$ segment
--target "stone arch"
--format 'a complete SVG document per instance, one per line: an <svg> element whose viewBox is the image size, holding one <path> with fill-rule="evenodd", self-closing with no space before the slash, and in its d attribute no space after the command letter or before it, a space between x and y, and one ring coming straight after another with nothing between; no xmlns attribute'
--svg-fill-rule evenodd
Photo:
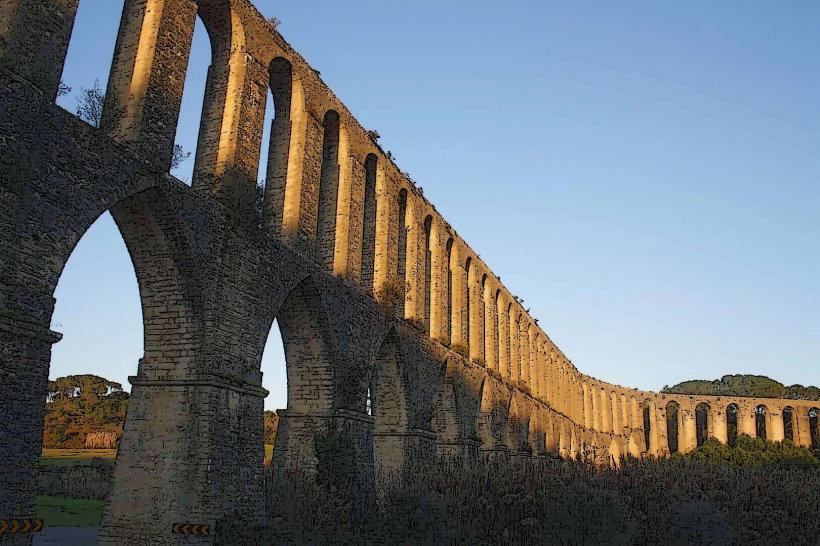
<svg viewBox="0 0 820 546"><path fill-rule="evenodd" d="M727 441L728 445L733 447L736 443L739 430L738 416L740 411L738 405L734 403L730 403L727 407L726 412Z"/></svg>
<svg viewBox="0 0 820 546"><path fill-rule="evenodd" d="M340 122L338 112L329 109L324 115L323 124L322 155L315 234L315 254L316 260L325 271L332 272L334 268L334 262L336 242L337 212L338 208L340 175L339 155L340 147Z"/></svg>
<svg viewBox="0 0 820 546"><path fill-rule="evenodd" d="M291 62L282 57L274 57L269 66L269 86L273 99L274 110L270 131L264 201L265 222L270 232L277 235L282 233L286 203L287 187L289 183L289 169L292 125L291 116L293 92L293 78Z"/></svg>
<svg viewBox="0 0 820 546"><path fill-rule="evenodd" d="M667 444L670 453L678 453L680 445L680 404L675 401L669 401L665 407L667 434Z"/></svg>
<svg viewBox="0 0 820 546"><path fill-rule="evenodd" d="M813 407L808 411L809 433L812 448L816 449L820 448L820 425L818 424L820 421L820 409Z"/></svg>
<svg viewBox="0 0 820 546"><path fill-rule="evenodd" d="M768 431L767 423L769 415L768 408L762 404L758 404L755 409L755 431L756 437L766 440L767 439Z"/></svg>
<svg viewBox="0 0 820 546"><path fill-rule="evenodd" d="M508 430L509 444L514 453L528 452L531 448L529 442L530 414L530 409L522 394L514 390L510 400L510 404L508 414Z"/></svg>
<svg viewBox="0 0 820 546"><path fill-rule="evenodd" d="M697 446L702 446L710 436L711 418L711 409L708 403L702 402L696 405L695 414L696 436Z"/></svg>
<svg viewBox="0 0 820 546"><path fill-rule="evenodd" d="M446 447L442 450L441 446L452 446L457 444L460 437L460 430L457 394L450 373L451 362L447 361L443 367L436 397L436 403L432 422L434 430L437 436L437 443L440 447L440 452L447 453L450 451Z"/></svg>
<svg viewBox="0 0 820 546"><path fill-rule="evenodd" d="M376 184L378 160L375 154L371 153L366 156L364 167L365 174L364 187L364 197L361 242L362 247L360 268L361 276L361 285L368 294L373 294L375 275L377 206L376 199Z"/></svg>
<svg viewBox="0 0 820 546"><path fill-rule="evenodd" d="M319 289L311 277L303 281L286 297L277 314L277 319L285 349L288 383L288 396L287 411L301 414L318 413L328 413L334 409L335 403L333 397L335 378L334 353L329 323Z"/></svg>
<svg viewBox="0 0 820 546"><path fill-rule="evenodd" d="M370 382L372 417L374 421L374 463L377 480L381 482L402 468L410 455L405 448L404 438L409 428L408 387L405 380L406 372L399 340L395 329L391 329L377 352L373 369L371 373Z"/></svg>
<svg viewBox="0 0 820 546"><path fill-rule="evenodd" d="M508 389L500 382L489 380L485 380L482 385L478 427L477 427L481 450L486 454L495 453L507 453L510 447L508 443L507 424L511 395Z"/></svg>
<svg viewBox="0 0 820 546"><path fill-rule="evenodd" d="M617 440L613 438L609 445L608 449L608 453L609 463L612 467L620 467L623 455L621 449Z"/></svg>

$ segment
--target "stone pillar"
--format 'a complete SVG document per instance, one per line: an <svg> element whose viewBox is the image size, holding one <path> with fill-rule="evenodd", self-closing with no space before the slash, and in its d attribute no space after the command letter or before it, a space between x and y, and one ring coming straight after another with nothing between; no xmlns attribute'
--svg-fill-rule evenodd
<svg viewBox="0 0 820 546"><path fill-rule="evenodd" d="M612 433L616 435L621 434L621 421L619 417L620 412L617 395L614 392L610 394L610 404L612 415Z"/></svg>
<svg viewBox="0 0 820 546"><path fill-rule="evenodd" d="M600 431L607 433L611 432L611 407L609 398L604 389L600 389L599 396L601 411L601 424Z"/></svg>
<svg viewBox="0 0 820 546"><path fill-rule="evenodd" d="M374 432L374 468L377 489L393 476L397 476L406 470L411 463L420 460L433 460L436 454L436 434L430 431L418 429L410 429L404 432Z"/></svg>
<svg viewBox="0 0 820 546"><path fill-rule="evenodd" d="M697 448L697 433L696 420L694 412L691 408L682 406L679 410L681 428L679 432L679 450L683 453L687 453Z"/></svg>
<svg viewBox="0 0 820 546"><path fill-rule="evenodd" d="M130 380L133 385L123 435L118 451L111 496L100 529L99 542L103 545L177 545L180 539L171 533L172 523L210 524L213 530L221 519L228 518L249 528L258 529L265 525L264 477L262 463L264 457L261 423L265 390L255 385L230 383L218 376L206 376L181 379L158 379L142 371ZM191 540L193 544L214 544L214 533Z"/></svg>
<svg viewBox="0 0 820 546"><path fill-rule="evenodd" d="M0 375L3 379L0 383L0 467L0 519L25 518L34 517L34 507L37 491L35 478L42 448L45 401L52 344L62 337L49 329L46 325L2 312L0 319ZM9 535L0 535L0 543L20 545L32 543L30 537L13 537Z"/></svg>
<svg viewBox="0 0 820 546"><path fill-rule="evenodd" d="M514 306L510 311L509 316L509 348L510 352L509 363L510 377L511 381L516 382L521 378L521 368L519 335L518 312Z"/></svg>
<svg viewBox="0 0 820 546"><path fill-rule="evenodd" d="M810 427L810 421L807 408L803 407L804 408L795 408L794 415L793 413L795 436L795 443L803 447L811 447L812 443Z"/></svg>
<svg viewBox="0 0 820 546"><path fill-rule="evenodd" d="M728 444L728 426L726 414L726 408L721 408L713 407L709 413L709 419L708 428L710 435L719 441L724 444Z"/></svg>
<svg viewBox="0 0 820 546"><path fill-rule="evenodd" d="M125 5L114 54L101 127L115 139L132 147L142 156L153 161L158 170L167 171L170 166L197 11L196 4L189 0L127 0Z"/></svg>
<svg viewBox="0 0 820 546"><path fill-rule="evenodd" d="M756 424L755 407L753 406L749 407L744 405L740 407L738 414L738 434L746 434L752 438L756 437Z"/></svg>
<svg viewBox="0 0 820 546"><path fill-rule="evenodd" d="M355 464L355 487L354 495L356 512L371 509L374 498L374 449L373 436L374 418L365 414L341 409L326 413L299 413L291 411L279 411L279 422L273 460L274 465L303 472L309 478L317 478L322 466L320 457L337 457L342 452L354 458L348 464ZM421 430L401 440L393 439L393 447L400 446L404 449L426 451L430 445L430 439Z"/></svg>
<svg viewBox="0 0 820 546"><path fill-rule="evenodd" d="M56 99L58 89L79 0L3 0L0 4L0 71L13 73L37 87L50 100Z"/></svg>
<svg viewBox="0 0 820 546"><path fill-rule="evenodd" d="M767 440L774 442L782 442L785 438L785 433L782 412L781 408L774 407L769 409L766 416L767 418Z"/></svg>

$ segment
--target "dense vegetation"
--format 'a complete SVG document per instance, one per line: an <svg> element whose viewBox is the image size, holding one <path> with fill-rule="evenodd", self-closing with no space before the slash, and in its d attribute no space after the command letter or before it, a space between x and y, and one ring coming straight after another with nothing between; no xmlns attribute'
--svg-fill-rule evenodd
<svg viewBox="0 0 820 546"><path fill-rule="evenodd" d="M686 381L670 387L666 385L661 392L666 393L717 396L736 396L770 398L780 398L802 400L820 400L820 388L813 386L806 387L799 385L786 386L779 382L765 376L749 375L726 375L715 381L703 380L696 380Z"/></svg>
<svg viewBox="0 0 820 546"><path fill-rule="evenodd" d="M109 448L116 447L116 441L121 436L129 394L124 392L120 384L94 375L73 375L49 381L45 410L44 437L44 448L86 448L87 438L94 443L94 447Z"/></svg>
<svg viewBox="0 0 820 546"><path fill-rule="evenodd" d="M585 463L544 460L465 465L449 459L426 464L417 461L407 473L390 481L380 493L375 511L357 505L349 491L351 463L321 464L316 480L296 470L268 468L267 497L272 528L258 531L257 535L226 525L219 526L219 533L233 544L259 544L260 533L264 544L294 543L381 544L389 543L498 544L720 544L729 545L816 544L820 529L820 460L811 451L786 443L774 444L742 435L733 449L711 441L690 454L663 460L626 459L619 470L596 468Z"/></svg>

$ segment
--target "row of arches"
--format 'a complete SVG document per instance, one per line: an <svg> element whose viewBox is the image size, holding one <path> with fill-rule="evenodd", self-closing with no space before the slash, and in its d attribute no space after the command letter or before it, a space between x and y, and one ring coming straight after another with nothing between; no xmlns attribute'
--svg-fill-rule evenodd
<svg viewBox="0 0 820 546"><path fill-rule="evenodd" d="M743 434L769 441L782 441L787 440L796 444L814 448L820 447L820 432L818 432L818 407L804 408L801 412L790 406L783 407L779 415L773 414L765 404L758 404L744 412L737 403L731 402L722 409L723 416L713 410L712 403L700 402L694 406L693 416L685 416L680 404L674 400L668 402L664 408L664 422L666 438L666 448L669 453L688 451L705 444L710 437L732 446L736 445L739 434ZM646 446L654 445L653 449L657 449L657 439L653 440L654 404L646 402L643 407L643 422Z"/></svg>

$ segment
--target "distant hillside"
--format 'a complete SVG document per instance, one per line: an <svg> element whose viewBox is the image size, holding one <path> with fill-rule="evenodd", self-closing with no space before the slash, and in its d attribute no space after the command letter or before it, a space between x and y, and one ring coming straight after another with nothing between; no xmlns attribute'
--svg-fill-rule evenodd
<svg viewBox="0 0 820 546"><path fill-rule="evenodd" d="M770 398L779 398L801 400L820 400L820 388L813 386L794 385L786 386L781 383L766 376L748 375L727 375L717 380L693 380L682 382L673 386L666 386L662 389L662 393L720 396L736 396Z"/></svg>

